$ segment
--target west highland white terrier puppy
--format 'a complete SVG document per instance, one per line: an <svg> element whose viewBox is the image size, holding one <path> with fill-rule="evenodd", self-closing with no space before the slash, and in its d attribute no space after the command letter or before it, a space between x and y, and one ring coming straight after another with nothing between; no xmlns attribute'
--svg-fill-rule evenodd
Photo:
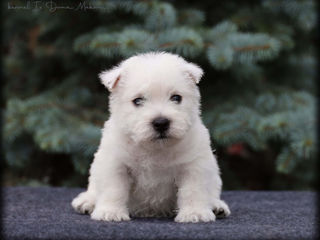
<svg viewBox="0 0 320 240"><path fill-rule="evenodd" d="M200 117L200 94L197 86L203 74L202 68L185 60L178 55L162 52L152 52L131 57L110 70L102 72L99 76L102 82L111 93L109 101L110 117L105 123L102 132L102 138L90 169L89 183L87 191L79 194L72 202L73 208L80 213L90 213L93 220L118 221L129 220L131 216L151 217L166 216L175 216L175 222L203 222L214 221L217 217L230 215L230 211L227 205L220 197L222 183L216 159L210 146L210 136Z"/></svg>

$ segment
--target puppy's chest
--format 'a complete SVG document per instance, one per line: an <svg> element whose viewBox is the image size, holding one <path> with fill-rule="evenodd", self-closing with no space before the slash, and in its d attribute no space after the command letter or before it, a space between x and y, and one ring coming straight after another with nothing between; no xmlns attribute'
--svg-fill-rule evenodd
<svg viewBox="0 0 320 240"><path fill-rule="evenodd" d="M143 165L139 165L141 166L136 166L132 168L128 168L128 173L131 179L132 185L135 188L143 190L164 188L168 188L173 187L175 180L176 170L173 168L157 168L157 166Z"/></svg>
<svg viewBox="0 0 320 240"><path fill-rule="evenodd" d="M127 163L127 167L128 171L131 181L131 192L133 197L138 198L142 198L146 200L152 201L152 198L156 199L171 198L174 193L176 188L175 184L175 180L177 176L178 172L176 166L172 166L172 162L174 158L173 154L168 152L157 153L153 152L152 154L145 153L141 153L137 155L132 155L132 158Z"/></svg>
<svg viewBox="0 0 320 240"><path fill-rule="evenodd" d="M132 154L126 163L127 163L127 169L131 180L131 184L129 202L129 206L130 212L138 216L153 216L171 214L173 209L175 208L177 191L176 180L179 173L177 165L175 163L174 165L175 155L168 151L160 153L154 152L151 154L140 152L136 155Z"/></svg>
<svg viewBox="0 0 320 240"><path fill-rule="evenodd" d="M177 173L176 168L172 167L166 167L161 164L158 164L154 162L151 163L149 158L149 162L145 161L141 161L137 162L129 167L128 171L131 181L131 188L133 195L142 195L140 196L146 195L150 198L155 197L156 199L158 194L165 196L171 195L175 188L175 180ZM154 157L152 160L155 161Z"/></svg>
<svg viewBox="0 0 320 240"><path fill-rule="evenodd" d="M135 214L139 216L152 216L170 213L173 208L175 207L176 199L177 188L175 184L175 171L172 169L147 169L142 167L137 169L132 169L129 173L131 177L131 187L129 205L130 211Z"/></svg>

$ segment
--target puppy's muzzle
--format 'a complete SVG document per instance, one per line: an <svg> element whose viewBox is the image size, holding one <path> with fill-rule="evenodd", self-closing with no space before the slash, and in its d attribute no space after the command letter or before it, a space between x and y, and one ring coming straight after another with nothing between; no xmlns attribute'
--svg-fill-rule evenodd
<svg viewBox="0 0 320 240"><path fill-rule="evenodd" d="M162 117L158 117L156 118L152 121L152 125L155 131L159 133L161 135L165 135L166 131L169 129L170 125L170 120L166 118Z"/></svg>

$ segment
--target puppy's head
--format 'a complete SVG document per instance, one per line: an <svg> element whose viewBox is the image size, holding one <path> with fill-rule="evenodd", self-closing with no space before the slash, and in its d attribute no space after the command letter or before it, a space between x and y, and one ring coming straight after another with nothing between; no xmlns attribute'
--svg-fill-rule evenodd
<svg viewBox="0 0 320 240"><path fill-rule="evenodd" d="M146 54L136 55L124 61L117 66L110 70L102 72L99 76L103 84L108 88L111 93L110 98L110 107L111 117L122 132L132 140L137 143L147 144L149 142L165 142L176 141L183 138L188 131L199 114L199 107L200 95L197 85L203 73L202 69L196 65L188 62L176 55L160 52L161 53L153 52Z"/></svg>

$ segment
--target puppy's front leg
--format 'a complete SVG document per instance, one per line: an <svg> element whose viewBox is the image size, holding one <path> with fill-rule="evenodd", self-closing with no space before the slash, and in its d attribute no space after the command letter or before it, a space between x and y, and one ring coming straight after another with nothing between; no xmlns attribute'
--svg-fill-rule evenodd
<svg viewBox="0 0 320 240"><path fill-rule="evenodd" d="M198 164L189 163L180 170L182 170L177 180L178 192L178 197L177 201L178 209L178 214L175 219L176 222L204 222L215 221L216 218L212 210L210 198L211 197L210 184L212 177L213 176L209 174L215 174L203 166L199 166Z"/></svg>
<svg viewBox="0 0 320 240"><path fill-rule="evenodd" d="M126 170L125 166L120 166L112 164L109 164L107 169L94 169L100 173L98 173L99 177L99 191L97 200L95 208L91 215L91 218L96 220L113 221L119 221L130 220L127 205L129 194L129 177Z"/></svg>

